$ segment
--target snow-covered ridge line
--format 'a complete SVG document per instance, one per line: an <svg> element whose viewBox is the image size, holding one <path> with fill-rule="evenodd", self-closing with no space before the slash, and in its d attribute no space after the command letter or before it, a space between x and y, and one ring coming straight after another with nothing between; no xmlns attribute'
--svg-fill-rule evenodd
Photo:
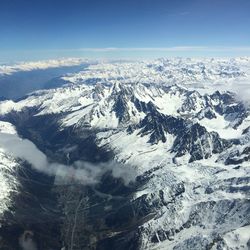
<svg viewBox="0 0 250 250"><path fill-rule="evenodd" d="M201 86L203 87L208 84L218 85L228 83L230 83L235 80L242 80L249 79L250 73L250 58L234 58L230 59L206 58L202 59L188 58L175 58L171 59L163 58L161 59L146 61L127 62L117 63L99 63L94 65L90 65L86 70L73 74L68 75L62 78L72 83L82 83L87 81L88 83L107 82L113 83L116 81L123 83L146 83L153 84L151 83L162 84L173 84L193 86Z"/></svg>

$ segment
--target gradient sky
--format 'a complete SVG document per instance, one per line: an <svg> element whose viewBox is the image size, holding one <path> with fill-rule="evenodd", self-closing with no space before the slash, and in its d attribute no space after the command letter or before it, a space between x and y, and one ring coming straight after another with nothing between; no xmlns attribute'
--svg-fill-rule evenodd
<svg viewBox="0 0 250 250"><path fill-rule="evenodd" d="M128 57L189 56L250 56L250 0L123 0L0 0L0 62L6 61L40 59L69 56L92 57Z"/></svg>

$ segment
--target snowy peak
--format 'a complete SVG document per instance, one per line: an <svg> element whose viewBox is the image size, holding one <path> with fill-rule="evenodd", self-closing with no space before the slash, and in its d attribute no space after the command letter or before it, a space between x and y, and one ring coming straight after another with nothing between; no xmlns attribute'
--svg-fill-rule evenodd
<svg viewBox="0 0 250 250"><path fill-rule="evenodd" d="M131 83L135 84L138 83L171 84L193 85L216 84L219 80L228 81L245 78L249 75L249 58L236 58L231 60L225 59L208 59L206 58L202 59L180 58L173 59L162 59L150 61L113 63L101 63L89 66L87 70L74 74L63 77L63 79L72 83L85 83L94 84L98 82L101 83L111 83L117 81L124 83Z"/></svg>
<svg viewBox="0 0 250 250"><path fill-rule="evenodd" d="M3 102L0 106L3 110L7 104L7 112L15 111L19 112L24 109L30 108L35 115L41 116L49 114L58 114L56 117L58 125L62 128L72 126L79 130L86 129L95 129L99 131L114 130L122 130L123 129L129 133L135 133L139 136L144 136L148 137L148 143L152 144L158 144L159 142L172 144L169 149L170 153L174 153L173 160L177 157L189 156L188 161L192 162L196 160L206 159L215 154L221 153L225 149L232 145L232 142L221 138L216 128L212 129L210 127L218 117L232 130L236 130L247 116L247 112L242 103L236 101L233 94L216 92L211 95L202 95L198 92L193 90L191 91L178 85L166 86L150 84L152 85L139 83L135 84L123 84L119 82L108 84L76 84L53 90L37 92L31 95L17 103ZM166 141L169 136L176 138L171 143Z"/></svg>

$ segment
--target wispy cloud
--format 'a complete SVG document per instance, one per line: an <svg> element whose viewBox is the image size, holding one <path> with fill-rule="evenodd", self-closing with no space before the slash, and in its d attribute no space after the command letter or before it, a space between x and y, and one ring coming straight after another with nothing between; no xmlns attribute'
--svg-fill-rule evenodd
<svg viewBox="0 0 250 250"><path fill-rule="evenodd" d="M245 51L249 52L250 50L250 45L248 46L187 46L183 45L183 46L161 47L94 47L72 48L53 49L39 50L26 50L21 52L31 52L35 53L42 52L91 52L128 52L139 51L137 52L143 51L147 52L162 51L176 52L183 51L205 51L203 52L210 51L216 51L214 52L225 51Z"/></svg>
<svg viewBox="0 0 250 250"><path fill-rule="evenodd" d="M250 45L248 48L247 46L243 47L237 47L217 46L213 47L203 46L176 46L174 47L129 47L125 48L119 47L96 48L86 48L72 49L72 51L93 52L121 52L126 51L124 52L143 51L148 52L153 51L151 52L158 51L163 51L161 52L167 51L171 52L186 51L205 51L203 52L209 51L213 51L217 52L222 51L250 51Z"/></svg>
<svg viewBox="0 0 250 250"><path fill-rule="evenodd" d="M0 63L0 76L3 75L10 75L16 72L21 71L30 71L38 69L43 69L54 68L72 66L76 66L88 61L80 58L63 58L61 59L46 60L23 62L21 62L17 64L9 65L1 65Z"/></svg>
<svg viewBox="0 0 250 250"><path fill-rule="evenodd" d="M194 45L196 46L182 45L184 46L154 47L93 47L71 48L63 48L55 49L15 51L16 61L24 61L28 62L32 60L34 61L41 60L55 59L66 58L87 58L93 60L107 58L112 59L116 58L117 59L144 59L162 57L167 56L198 57L229 57L246 56L250 56L250 46L214 46ZM6 55L11 53L11 51L5 51ZM0 64L0 75L2 69Z"/></svg>
<svg viewBox="0 0 250 250"><path fill-rule="evenodd" d="M121 48L116 47L102 48L85 48L75 49L77 50L87 52L119 52L126 51L130 52L137 51L175 51L187 51L202 50L207 49L207 47L197 46L198 47L188 46L180 46L178 47L139 47Z"/></svg>
<svg viewBox="0 0 250 250"><path fill-rule="evenodd" d="M171 13L167 15L171 17L185 16L189 15L191 13L188 11L185 11L177 13Z"/></svg>
<svg viewBox="0 0 250 250"><path fill-rule="evenodd" d="M132 166L121 164L117 162L113 161L102 163L96 164L88 163L90 162L78 161L75 162L71 165L66 165L55 162L51 162L44 153L37 148L35 144L30 141L26 139L21 139L17 134L13 134L3 133L0 130L0 147L1 149L17 158L20 158L30 163L34 169L38 171L49 175L54 176L59 180L64 182L73 180L81 183L84 185L93 185L98 183L103 175L108 172L115 178L121 178L124 182L125 185L127 185L131 182L135 181L136 174L136 169Z"/></svg>

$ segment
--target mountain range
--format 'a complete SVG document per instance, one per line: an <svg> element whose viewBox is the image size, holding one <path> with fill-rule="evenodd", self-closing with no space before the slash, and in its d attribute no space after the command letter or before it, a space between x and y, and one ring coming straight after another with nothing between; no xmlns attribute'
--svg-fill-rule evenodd
<svg viewBox="0 0 250 250"><path fill-rule="evenodd" d="M0 202L0 249L63 249L67 250L90 249L106 250L117 249L193 249L250 249L250 127L250 57L229 59L217 58L202 59L186 58L161 59L146 61L76 62L78 68L51 79L44 88L15 99L7 99L0 102Z"/></svg>

